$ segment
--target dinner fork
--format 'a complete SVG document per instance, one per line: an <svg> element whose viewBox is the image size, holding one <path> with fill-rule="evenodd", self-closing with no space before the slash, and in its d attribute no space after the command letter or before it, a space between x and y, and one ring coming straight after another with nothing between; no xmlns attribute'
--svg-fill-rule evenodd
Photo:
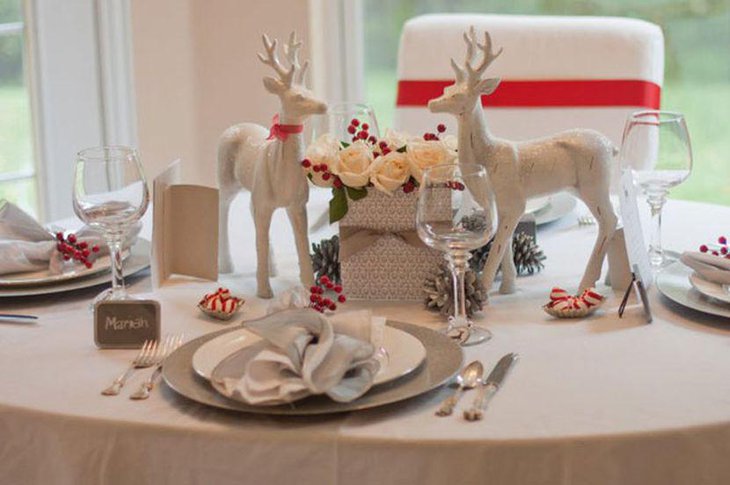
<svg viewBox="0 0 730 485"><path fill-rule="evenodd" d="M127 379L138 369L150 367L158 362L155 359L158 348L158 341L152 340L147 340L142 347L137 355L123 374L116 378L112 385L102 391L101 393L106 396L114 396L119 394Z"/></svg>
<svg viewBox="0 0 730 485"><path fill-rule="evenodd" d="M185 335L174 336L168 337L162 347L162 358L157 364L153 372L148 379L145 380L137 391L130 395L130 399L137 400L143 400L148 398L157 378L161 373L164 361L169 355L181 345Z"/></svg>

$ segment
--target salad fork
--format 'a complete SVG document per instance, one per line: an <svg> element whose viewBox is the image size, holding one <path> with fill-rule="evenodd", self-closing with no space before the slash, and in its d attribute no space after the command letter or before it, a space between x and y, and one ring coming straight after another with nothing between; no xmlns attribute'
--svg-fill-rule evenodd
<svg viewBox="0 0 730 485"><path fill-rule="evenodd" d="M165 358L168 356L182 344L185 335L178 335L176 336L168 336L161 347L160 354L162 355L150 377L143 382L137 391L130 395L130 399L135 400L143 400L148 398L157 378L160 375Z"/></svg>
<svg viewBox="0 0 730 485"><path fill-rule="evenodd" d="M104 396L114 396L119 394L127 379L138 369L150 367L158 362L155 359L158 348L158 341L152 340L147 340L142 347L137 355L123 374L116 378L112 384L101 392Z"/></svg>

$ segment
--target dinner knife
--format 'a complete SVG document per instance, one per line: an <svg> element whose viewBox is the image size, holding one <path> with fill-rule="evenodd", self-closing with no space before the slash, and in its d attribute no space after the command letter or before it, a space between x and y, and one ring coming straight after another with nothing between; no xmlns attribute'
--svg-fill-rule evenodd
<svg viewBox="0 0 730 485"><path fill-rule="evenodd" d="M30 323L35 321L39 318L33 315L11 314L0 313L0 322L8 322L12 321L17 322L26 322Z"/></svg>
<svg viewBox="0 0 730 485"><path fill-rule="evenodd" d="M469 421L474 421L481 420L485 409L488 403L501 386L510 370L519 358L518 354L514 353L509 353L502 357L486 379L480 387L470 409L464 410L464 418Z"/></svg>

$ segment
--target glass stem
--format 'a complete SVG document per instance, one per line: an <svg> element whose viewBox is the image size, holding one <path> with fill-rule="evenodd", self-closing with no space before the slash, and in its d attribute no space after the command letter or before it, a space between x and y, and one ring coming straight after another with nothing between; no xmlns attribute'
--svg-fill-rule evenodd
<svg viewBox="0 0 730 485"><path fill-rule="evenodd" d="M470 326L471 324L466 315L465 286L465 277L468 261L472 255L467 251L461 252L448 253L447 258L452 275L454 311L453 318L449 327Z"/></svg>
<svg viewBox="0 0 730 485"><path fill-rule="evenodd" d="M107 244L109 248L110 254L112 274L112 294L115 295L123 294L125 290L124 283L122 249L122 235L116 234L108 234L106 238Z"/></svg>
<svg viewBox="0 0 730 485"><path fill-rule="evenodd" d="M661 266L664 260L661 238L661 224L663 207L666 201L667 191L659 191L647 194L647 201L650 207L651 213L651 220L652 224L649 251L649 255L650 263L655 267Z"/></svg>

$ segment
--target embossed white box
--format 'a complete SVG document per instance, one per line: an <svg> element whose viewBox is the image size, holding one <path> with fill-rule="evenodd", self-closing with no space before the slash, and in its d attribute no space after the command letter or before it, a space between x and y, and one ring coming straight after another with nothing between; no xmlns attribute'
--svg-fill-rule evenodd
<svg viewBox="0 0 730 485"><path fill-rule="evenodd" d="M416 192L405 194L400 189L391 196L371 187L368 190L368 196L357 201L348 200L349 210L345 217L340 220L340 255L341 273L344 290L349 298L360 299L407 300L421 300L423 296L423 285L426 278L435 272L443 257L442 252L423 246L418 247L408 243L398 234L404 231L416 231L416 212L418 196ZM344 259L342 257L344 247L347 252L347 245L353 243L343 234L354 228L380 233L373 244ZM413 233L407 239L413 240Z"/></svg>

